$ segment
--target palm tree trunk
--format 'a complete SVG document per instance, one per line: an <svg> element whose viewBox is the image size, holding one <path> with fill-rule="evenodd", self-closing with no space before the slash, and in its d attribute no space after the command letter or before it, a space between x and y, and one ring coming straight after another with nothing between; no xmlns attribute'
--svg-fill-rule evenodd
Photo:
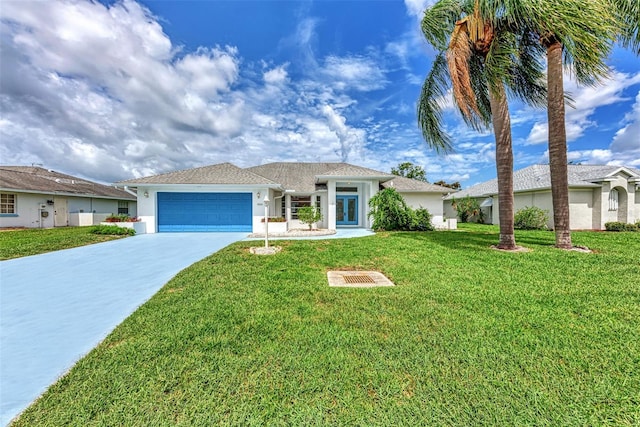
<svg viewBox="0 0 640 427"><path fill-rule="evenodd" d="M499 212L500 234L498 248L511 250L516 248L514 232L514 207L513 184L513 162L512 141L510 119L507 100L503 84L501 82L495 89L495 93L491 89L489 95L493 126L496 144L496 159L499 205Z"/></svg>
<svg viewBox="0 0 640 427"><path fill-rule="evenodd" d="M569 199L566 137L562 56L562 44L554 38L547 46L547 55L548 67L547 76L548 94L547 107L549 132L548 134L549 156L554 226L556 241L556 247L566 249L572 248L570 227Z"/></svg>

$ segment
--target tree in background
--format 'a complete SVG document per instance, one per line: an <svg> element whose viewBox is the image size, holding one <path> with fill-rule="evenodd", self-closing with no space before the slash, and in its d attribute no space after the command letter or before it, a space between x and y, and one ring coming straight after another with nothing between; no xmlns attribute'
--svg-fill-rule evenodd
<svg viewBox="0 0 640 427"><path fill-rule="evenodd" d="M426 173L422 166L412 164L411 162L403 162L396 167L392 167L391 172L393 175L400 176L421 181L428 182L426 177Z"/></svg>
<svg viewBox="0 0 640 427"><path fill-rule="evenodd" d="M439 180L439 181L433 183L436 185L437 185L450 188L456 190L460 190L462 187L460 183L460 182L457 181L452 183L449 183L443 180Z"/></svg>

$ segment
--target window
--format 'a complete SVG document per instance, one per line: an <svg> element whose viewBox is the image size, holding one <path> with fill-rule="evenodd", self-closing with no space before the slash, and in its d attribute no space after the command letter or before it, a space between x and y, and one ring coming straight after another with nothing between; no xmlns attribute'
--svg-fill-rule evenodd
<svg viewBox="0 0 640 427"><path fill-rule="evenodd" d="M17 214L16 207L16 195L14 194L0 193L0 214Z"/></svg>
<svg viewBox="0 0 640 427"><path fill-rule="evenodd" d="M617 211L618 209L618 201L619 197L618 190L614 189L613 188L610 192L609 197L609 211Z"/></svg>
<svg viewBox="0 0 640 427"><path fill-rule="evenodd" d="M292 219L298 219L298 215L297 212L299 208L307 206L311 206L311 196L291 196L291 215Z"/></svg>
<svg viewBox="0 0 640 427"><path fill-rule="evenodd" d="M118 214L123 214L128 215L129 213L129 202L127 201L118 201Z"/></svg>
<svg viewBox="0 0 640 427"><path fill-rule="evenodd" d="M345 192L350 193L356 193L358 192L358 188L356 187L336 187L336 192L343 193Z"/></svg>

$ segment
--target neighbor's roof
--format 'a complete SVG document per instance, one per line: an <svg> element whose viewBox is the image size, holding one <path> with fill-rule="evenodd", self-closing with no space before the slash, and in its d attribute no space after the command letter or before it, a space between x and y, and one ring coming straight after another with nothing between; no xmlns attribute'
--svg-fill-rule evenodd
<svg viewBox="0 0 640 427"><path fill-rule="evenodd" d="M276 162L248 168L247 170L270 179L281 184L285 189L303 193L313 193L329 178L349 177L354 179L361 178L376 178L381 181L385 181L395 176L378 171L345 163L321 163Z"/></svg>
<svg viewBox="0 0 640 427"><path fill-rule="evenodd" d="M251 172L250 170L240 168L230 163L223 163L173 172L117 182L118 185L153 184L218 184L241 185L276 185L279 184L269 179Z"/></svg>
<svg viewBox="0 0 640 427"><path fill-rule="evenodd" d="M636 177L640 178L640 170L631 167L608 165L568 165L568 179L569 187L575 187L596 188L602 186L598 183L622 170L626 173ZM541 165L537 164L514 172L514 192L521 192L550 189L551 187L549 165ZM459 198L468 196L475 197L488 196L498 194L497 179L492 180L480 183L451 195L446 198L449 199L452 197Z"/></svg>
<svg viewBox="0 0 640 427"><path fill-rule="evenodd" d="M34 166L0 166L0 186L1 190L32 192L31 193L78 195L77 196L100 198L127 200L137 200L134 196L122 190L76 177Z"/></svg>
<svg viewBox="0 0 640 427"><path fill-rule="evenodd" d="M414 179L399 176L395 176L393 179L382 184L383 187L388 188L394 188L400 192L423 192L447 194L457 192L454 189Z"/></svg>

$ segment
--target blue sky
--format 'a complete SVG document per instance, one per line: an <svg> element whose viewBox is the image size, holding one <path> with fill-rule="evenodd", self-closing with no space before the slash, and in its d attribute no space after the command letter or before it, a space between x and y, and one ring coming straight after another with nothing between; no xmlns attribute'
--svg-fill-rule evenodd
<svg viewBox="0 0 640 427"><path fill-rule="evenodd" d="M386 171L406 160L425 168L429 180L461 181L464 187L495 177L493 134L479 134L464 126L446 98L446 127L454 142L456 152L443 156L427 148L417 126L415 108L420 88L434 55L420 34L419 19L428 1L150 1L84 2L4 0L0 9L0 163L15 165L41 164L48 168L103 182L109 182L227 161L243 167L276 161L342 161ZM640 167L640 58L617 48L609 59L612 78L597 88L577 87L570 79L565 83L576 103L566 111L570 161L594 164L621 164ZM546 161L546 112L511 102L515 169Z"/></svg>

